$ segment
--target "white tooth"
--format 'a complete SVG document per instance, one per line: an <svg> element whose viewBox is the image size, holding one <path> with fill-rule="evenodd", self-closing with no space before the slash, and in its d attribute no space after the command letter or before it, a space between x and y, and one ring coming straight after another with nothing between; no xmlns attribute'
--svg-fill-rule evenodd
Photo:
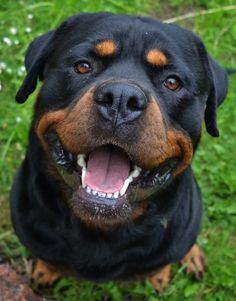
<svg viewBox="0 0 236 301"><path fill-rule="evenodd" d="M129 178L128 177L125 181L123 186L120 191L120 195L123 196L127 190L129 185L132 181L133 180Z"/></svg>
<svg viewBox="0 0 236 301"><path fill-rule="evenodd" d="M129 180L129 184L133 181L133 177L131 176L130 176L126 179L127 183ZM128 180L128 181L127 182L127 180Z"/></svg>
<svg viewBox="0 0 236 301"><path fill-rule="evenodd" d="M82 183L82 187L85 188L86 186L85 181L84 183L86 171L86 167L83 167L82 170L82 178L81 176Z"/></svg>
<svg viewBox="0 0 236 301"><path fill-rule="evenodd" d="M107 197L110 198L112 198L112 193L107 193Z"/></svg>
<svg viewBox="0 0 236 301"><path fill-rule="evenodd" d="M92 194L95 195L98 193L97 191L93 190L92 189Z"/></svg>
<svg viewBox="0 0 236 301"><path fill-rule="evenodd" d="M166 181L170 178L171 174L167 174L165 181Z"/></svg>
<svg viewBox="0 0 236 301"><path fill-rule="evenodd" d="M90 194L91 193L91 189L88 185L86 188L86 192Z"/></svg>
<svg viewBox="0 0 236 301"><path fill-rule="evenodd" d="M135 169L131 172L129 177L135 178L138 177L141 172L141 168L135 165L134 168Z"/></svg>
<svg viewBox="0 0 236 301"><path fill-rule="evenodd" d="M118 191L114 193L113 196L116 200L119 196L119 191Z"/></svg>
<svg viewBox="0 0 236 301"><path fill-rule="evenodd" d="M100 192L98 192L98 195L101 197L106 197L106 193Z"/></svg>
<svg viewBox="0 0 236 301"><path fill-rule="evenodd" d="M81 167L86 167L85 156L85 154L79 154L77 157L77 164Z"/></svg>

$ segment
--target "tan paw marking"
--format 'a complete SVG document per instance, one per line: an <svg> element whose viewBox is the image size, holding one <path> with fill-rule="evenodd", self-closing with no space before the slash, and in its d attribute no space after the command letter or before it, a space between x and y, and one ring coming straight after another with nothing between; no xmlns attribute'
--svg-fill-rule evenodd
<svg viewBox="0 0 236 301"><path fill-rule="evenodd" d="M157 292L161 292L166 288L170 281L171 269L171 265L170 265L165 266L165 267L155 274L152 274L154 275L148 277L148 279L151 283L154 288Z"/></svg>
<svg viewBox="0 0 236 301"><path fill-rule="evenodd" d="M31 281L35 283L36 285L45 287L46 286L50 286L61 277L61 274L56 268L49 264L39 259L36 262L36 264L33 271L31 275Z"/></svg>
<svg viewBox="0 0 236 301"><path fill-rule="evenodd" d="M205 270L206 267L205 256L202 250L195 244L191 249L185 256L181 261L181 264L185 266L186 266L186 270L187 274L192 276L195 280L201 280L203 277Z"/></svg>

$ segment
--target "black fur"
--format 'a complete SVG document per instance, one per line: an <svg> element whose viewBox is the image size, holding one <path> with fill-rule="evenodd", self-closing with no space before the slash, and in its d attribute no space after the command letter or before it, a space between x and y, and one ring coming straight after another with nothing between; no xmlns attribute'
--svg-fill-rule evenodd
<svg viewBox="0 0 236 301"><path fill-rule="evenodd" d="M35 39L29 47L25 60L27 75L16 97L17 102L24 102L35 89L38 78L44 81L37 103L36 117L45 111L67 107L74 99L79 97L87 87L98 79L103 80L112 75L141 82L147 91L152 91L160 101L164 115L190 135L195 150L200 138L202 119L205 111L206 130L213 136L219 136L216 119L216 110L226 96L227 90L227 74L216 62L209 57L200 39L190 32L175 25L163 24L153 19L101 13L102 14L83 14L69 18L58 29L49 32ZM96 281L104 281L112 279L123 279L139 273L146 273L181 259L196 241L200 226L201 216L201 197L190 166L164 189L149 198L147 208L144 214L132 223L107 231L89 228L72 214L69 208L61 197L60 184L47 171L48 159L34 131L35 119L33 119L26 158L17 173L11 193L12 218L15 230L21 241L34 255L48 262L65 266L77 273L78 276ZM105 37L117 39L123 43L122 53L119 54L119 60L108 62L111 66L98 71L93 77L86 77L79 82L73 75L73 64L81 56L85 56L87 45ZM168 70L157 70L145 64L140 57L151 46L157 46L165 51L172 63ZM164 92L158 88L166 76L174 73L181 77L184 89L174 95L169 92ZM69 56L70 49L74 49L74 57Z"/></svg>

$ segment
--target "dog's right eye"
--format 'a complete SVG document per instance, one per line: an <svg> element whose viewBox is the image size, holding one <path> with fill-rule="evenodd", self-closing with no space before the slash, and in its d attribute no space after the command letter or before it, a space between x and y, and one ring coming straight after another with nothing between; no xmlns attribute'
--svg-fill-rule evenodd
<svg viewBox="0 0 236 301"><path fill-rule="evenodd" d="M79 61L81 62L77 62L74 66L76 72L80 74L86 74L91 72L92 70L92 68L89 62L85 61Z"/></svg>

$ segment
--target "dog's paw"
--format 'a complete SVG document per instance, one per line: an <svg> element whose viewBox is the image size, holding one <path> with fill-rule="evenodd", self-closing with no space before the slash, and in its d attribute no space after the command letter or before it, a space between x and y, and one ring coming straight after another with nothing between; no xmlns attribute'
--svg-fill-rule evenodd
<svg viewBox="0 0 236 301"><path fill-rule="evenodd" d="M205 272L206 267L206 263L205 256L202 250L195 244L191 249L185 256L181 261L182 266L186 266L186 273L196 280L200 280L202 279Z"/></svg>
<svg viewBox="0 0 236 301"><path fill-rule="evenodd" d="M31 281L37 285L38 286L45 287L50 286L60 278L61 278L62 275L61 274L57 269L50 265L39 259L38 259L31 275Z"/></svg>
<svg viewBox="0 0 236 301"><path fill-rule="evenodd" d="M155 290L159 293L163 291L168 285L170 281L171 271L171 265L170 265L165 266L165 267L155 274L152 274L154 275L148 277L148 279L151 283Z"/></svg>

